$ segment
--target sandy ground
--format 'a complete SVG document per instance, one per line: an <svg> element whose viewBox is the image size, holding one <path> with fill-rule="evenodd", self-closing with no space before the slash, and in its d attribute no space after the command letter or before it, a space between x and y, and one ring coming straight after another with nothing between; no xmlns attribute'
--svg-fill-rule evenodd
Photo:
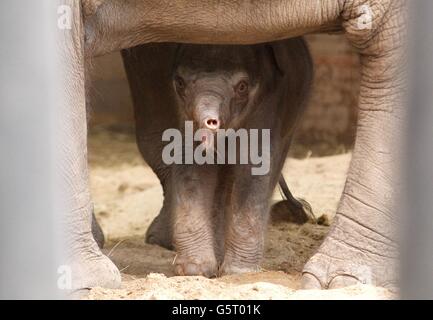
<svg viewBox="0 0 433 320"><path fill-rule="evenodd" d="M320 244L328 230L328 226L309 224L299 226L285 222L270 224L264 258L262 265L263 271L258 273L223 277L215 279L208 279L201 277L175 277L172 268L172 262L175 256L174 252L144 243L144 234L151 221L157 215L162 204L162 191L158 180L151 170L142 160L136 147L133 135L123 130L107 130L103 128L96 128L91 131L89 142L89 156L92 194L97 218L103 228L107 242L104 252L112 259L122 272L123 281L121 289L113 290L99 288L91 289L89 299L353 299L382 299L393 298L392 294L384 289L361 285L337 290L300 290L300 273L303 265ZM330 157L310 158L301 160L288 158L283 173L293 194L310 202L316 217L326 216L331 222L344 184L345 178L351 155L349 153ZM273 201L282 200L277 189Z"/></svg>

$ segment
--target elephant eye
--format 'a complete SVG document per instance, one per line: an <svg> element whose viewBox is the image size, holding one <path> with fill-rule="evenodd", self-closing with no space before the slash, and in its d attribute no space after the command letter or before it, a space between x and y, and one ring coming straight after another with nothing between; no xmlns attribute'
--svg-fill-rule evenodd
<svg viewBox="0 0 433 320"><path fill-rule="evenodd" d="M176 91L179 95L183 95L186 86L185 82L183 78L177 75L174 78L174 83Z"/></svg>
<svg viewBox="0 0 433 320"><path fill-rule="evenodd" d="M244 96L248 94L249 89L249 85L247 81L245 80L241 80L235 87L235 91L238 95L243 97Z"/></svg>

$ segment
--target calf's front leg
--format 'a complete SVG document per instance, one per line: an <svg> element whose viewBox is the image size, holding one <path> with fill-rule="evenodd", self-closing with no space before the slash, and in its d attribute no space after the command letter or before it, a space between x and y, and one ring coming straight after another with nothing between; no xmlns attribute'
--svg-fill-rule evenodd
<svg viewBox="0 0 433 320"><path fill-rule="evenodd" d="M264 247L264 242L269 212L269 192L270 180L269 176L252 176L248 166L237 169L228 201L229 205L228 213L226 217L225 251L224 260L220 270L222 274L228 274L260 271L259 266L263 255Z"/></svg>
<svg viewBox="0 0 433 320"><path fill-rule="evenodd" d="M212 211L214 201L215 191L217 180L217 170L216 166L178 165L173 167L172 181L173 185L172 201L173 205L173 239L174 245L177 255L174 262L176 275L202 275L208 277L217 276L218 264L215 253L215 241Z"/></svg>

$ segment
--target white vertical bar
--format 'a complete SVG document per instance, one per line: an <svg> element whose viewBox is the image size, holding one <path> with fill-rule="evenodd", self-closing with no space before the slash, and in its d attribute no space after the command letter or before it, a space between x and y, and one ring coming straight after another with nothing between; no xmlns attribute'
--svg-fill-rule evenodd
<svg viewBox="0 0 433 320"><path fill-rule="evenodd" d="M49 0L0 0L0 7L0 298L15 299L42 299L63 297L57 287L57 269L61 260L62 233L59 229L60 213L54 200L55 188L54 156L56 147L54 141L56 116L54 111L61 100L59 57L60 52L56 48L58 32L57 27L57 1Z"/></svg>
<svg viewBox="0 0 433 320"><path fill-rule="evenodd" d="M412 51L410 58L411 91L408 106L408 136L406 148L405 173L407 183L405 195L406 201L401 205L404 210L402 252L402 297L408 299L433 299L433 31L433 0L417 0L411 1L410 38Z"/></svg>

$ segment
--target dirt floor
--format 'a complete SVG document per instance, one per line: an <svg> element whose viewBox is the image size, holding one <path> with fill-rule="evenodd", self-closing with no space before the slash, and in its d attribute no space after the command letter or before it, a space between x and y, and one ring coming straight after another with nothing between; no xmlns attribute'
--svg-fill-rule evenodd
<svg viewBox="0 0 433 320"><path fill-rule="evenodd" d="M132 134L124 130L107 130L101 127L92 129L89 140L89 159L91 170L91 187L97 218L103 228L107 242L104 252L111 258L122 272L123 281L122 288L117 290L99 288L91 289L89 299L354 299L391 299L394 295L385 289L361 285L337 290L300 290L300 273L303 265L320 244L328 230L328 226L309 223L299 226L285 222L270 224L268 233L266 249L262 265L263 271L258 273L223 277L215 279L207 279L203 277L175 277L172 268L175 253L156 246L144 244L144 234L151 221L157 215L162 204L162 192L158 179L140 157ZM298 159L288 158L283 173L293 194L308 201L312 207L315 217L325 217L328 221L332 220L343 186L351 155L348 153L329 157ZM276 190L273 201L281 200L280 192Z"/></svg>

